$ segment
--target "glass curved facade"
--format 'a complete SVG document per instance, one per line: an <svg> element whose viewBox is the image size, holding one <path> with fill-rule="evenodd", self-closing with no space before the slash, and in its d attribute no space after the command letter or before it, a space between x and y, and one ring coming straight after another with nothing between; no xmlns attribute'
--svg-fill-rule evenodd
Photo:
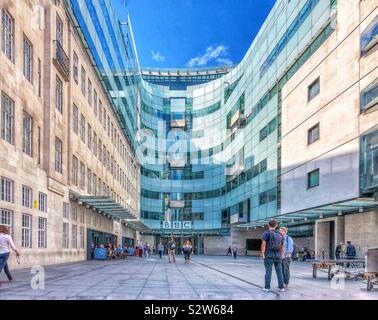
<svg viewBox="0 0 378 320"><path fill-rule="evenodd" d="M175 230L228 235L232 224L240 224L279 216L281 193L280 179L281 161L280 141L281 137L281 88L320 46L335 29L335 1L322 0L303 0L277 1L240 64L231 68L212 69L140 70L130 22L118 23L113 10L107 1L101 0L93 4L88 0L81 6L77 0L70 0L71 8L94 60L104 80L105 87L124 126L125 133L131 141L141 165L140 194L141 219L156 233L170 233Z"/></svg>
<svg viewBox="0 0 378 320"><path fill-rule="evenodd" d="M295 0L290 2L278 1L259 32L241 63L228 72L215 79L201 79L202 75L190 75L190 81L185 82L185 71L178 77L174 75L144 75L140 89L141 113L141 143L139 157L142 166L141 179L141 216L144 222L157 232L168 233L175 229L172 222L179 221L178 229L184 229L184 221L187 229L204 232L217 230L221 234L228 234L231 224L253 221L278 216L280 212L280 128L281 124L280 95L282 87L321 44L325 41L335 28L333 19L334 1ZM193 81L201 84L190 85Z"/></svg>

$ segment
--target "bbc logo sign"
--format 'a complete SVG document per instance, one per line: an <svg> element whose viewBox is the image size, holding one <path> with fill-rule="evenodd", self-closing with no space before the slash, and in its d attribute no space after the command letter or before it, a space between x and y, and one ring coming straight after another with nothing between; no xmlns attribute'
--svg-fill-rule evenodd
<svg viewBox="0 0 378 320"><path fill-rule="evenodd" d="M163 221L163 229L192 229L192 221Z"/></svg>

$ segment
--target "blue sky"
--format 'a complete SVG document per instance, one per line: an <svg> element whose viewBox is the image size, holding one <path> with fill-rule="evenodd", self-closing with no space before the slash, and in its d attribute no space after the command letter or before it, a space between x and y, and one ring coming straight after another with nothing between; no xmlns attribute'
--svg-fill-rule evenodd
<svg viewBox="0 0 378 320"><path fill-rule="evenodd" d="M236 64L241 61L276 0L126 0L127 6L123 6L124 0L112 0L119 19L125 21L129 11L141 67L181 68L194 67L205 67L232 64Z"/></svg>

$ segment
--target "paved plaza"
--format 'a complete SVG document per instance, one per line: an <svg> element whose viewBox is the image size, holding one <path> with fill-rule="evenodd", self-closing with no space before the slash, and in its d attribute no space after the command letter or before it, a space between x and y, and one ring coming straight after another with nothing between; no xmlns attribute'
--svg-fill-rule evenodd
<svg viewBox="0 0 378 320"><path fill-rule="evenodd" d="M378 291L366 292L366 286L362 281L346 280L344 289L331 286L331 282L327 280L327 274L319 272L317 280L312 278L311 263L303 262L293 262L292 267L292 278L290 287L286 292L278 294L276 279L273 275L272 284L273 292L263 292L261 288L264 277L264 267L261 259L248 257L240 257L236 260L230 257L194 256L191 265L186 265L180 255L176 264L169 264L165 256L161 261L157 256L153 256L149 259L133 257L125 260L99 261L88 261L45 267L45 289L31 289L32 278L36 275L31 273L31 269L14 270L13 275L15 279L11 284L7 282L4 273L0 275L3 285L0 289L0 300L7 299L115 299L120 300L149 299L153 300L166 299L186 300L215 299L288 299L303 300L326 299L378 299Z"/></svg>

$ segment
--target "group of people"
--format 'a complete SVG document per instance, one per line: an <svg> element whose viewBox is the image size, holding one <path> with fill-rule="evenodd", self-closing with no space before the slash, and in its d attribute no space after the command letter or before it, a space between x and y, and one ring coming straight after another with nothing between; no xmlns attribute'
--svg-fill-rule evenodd
<svg viewBox="0 0 378 320"><path fill-rule="evenodd" d="M136 255L140 257L138 258L143 258L143 256L147 258L151 255L151 248L149 243L147 241L144 245L141 241L135 248Z"/></svg>
<svg viewBox="0 0 378 320"><path fill-rule="evenodd" d="M273 265L274 265L278 281L279 289L283 293L288 286L290 279L290 270L291 258L293 250L293 240L288 234L288 228L284 227L278 228L276 220L271 220L268 225L269 229L263 233L262 237L261 254L264 260L265 274L265 285L263 289L265 291L269 291L270 289Z"/></svg>
<svg viewBox="0 0 378 320"><path fill-rule="evenodd" d="M134 248L131 246L125 244L123 248L121 245L108 244L106 246L102 244L100 245L95 245L92 241L90 251L91 255L91 259L92 261L95 257L95 249L98 248L105 249L107 254L107 258L110 259L116 259L118 258L123 259L127 257L128 255L133 257L134 253Z"/></svg>
<svg viewBox="0 0 378 320"><path fill-rule="evenodd" d="M343 258L350 259L355 259L357 255L357 252L355 246L350 242L352 241L347 241L347 245L345 246L346 245L342 242L341 241L339 245L337 245L335 252L336 259L339 260Z"/></svg>

